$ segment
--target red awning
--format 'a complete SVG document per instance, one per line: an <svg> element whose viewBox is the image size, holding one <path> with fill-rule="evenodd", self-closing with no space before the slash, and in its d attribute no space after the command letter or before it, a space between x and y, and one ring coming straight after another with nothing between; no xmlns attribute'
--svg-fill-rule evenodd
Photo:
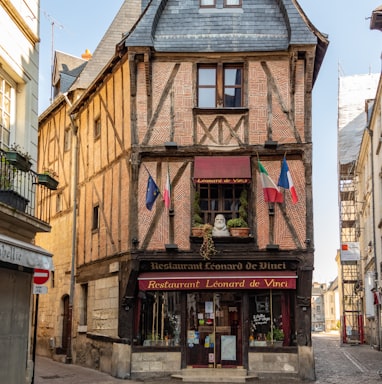
<svg viewBox="0 0 382 384"><path fill-rule="evenodd" d="M250 156L209 156L207 157L196 157L194 164L194 181L201 183L206 183L210 182L219 183L225 182L228 183L245 183L250 181L251 177Z"/></svg>
<svg viewBox="0 0 382 384"><path fill-rule="evenodd" d="M288 271L253 272L245 271L243 272L179 272L167 273L149 272L140 274L138 278L139 284L139 289L144 291L149 290L203 290L246 289L295 289L297 276L294 272Z"/></svg>

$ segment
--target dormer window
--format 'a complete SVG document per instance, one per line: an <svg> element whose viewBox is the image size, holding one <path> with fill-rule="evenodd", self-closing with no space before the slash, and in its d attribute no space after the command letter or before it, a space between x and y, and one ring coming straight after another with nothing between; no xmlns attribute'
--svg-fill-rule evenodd
<svg viewBox="0 0 382 384"><path fill-rule="evenodd" d="M235 7L241 7L242 5L242 0L200 0L200 7L203 8L216 8L216 7L220 8L223 6L224 8ZM220 4L221 1L223 1L223 4Z"/></svg>

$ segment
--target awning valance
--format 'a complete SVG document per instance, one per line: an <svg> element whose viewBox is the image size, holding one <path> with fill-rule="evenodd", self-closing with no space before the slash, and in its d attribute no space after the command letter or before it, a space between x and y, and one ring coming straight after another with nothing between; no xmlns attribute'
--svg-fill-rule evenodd
<svg viewBox="0 0 382 384"><path fill-rule="evenodd" d="M185 272L163 273L151 272L141 273L138 278L139 284L139 289L144 291L149 290L198 290L253 289L296 289L296 275L293 271L253 272L245 271L243 272Z"/></svg>
<svg viewBox="0 0 382 384"><path fill-rule="evenodd" d="M194 180L198 183L241 183L248 183L251 179L251 175L250 156L207 156L205 157L196 157L194 164Z"/></svg>
<svg viewBox="0 0 382 384"><path fill-rule="evenodd" d="M54 270L53 262L51 253L44 249L29 243L14 239L4 235L0 235L0 261L6 262L30 268L34 268L48 270Z"/></svg>

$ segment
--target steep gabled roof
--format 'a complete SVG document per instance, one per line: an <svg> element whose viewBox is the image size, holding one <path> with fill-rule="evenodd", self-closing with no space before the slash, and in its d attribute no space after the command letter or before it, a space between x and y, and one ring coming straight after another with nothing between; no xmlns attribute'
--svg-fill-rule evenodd
<svg viewBox="0 0 382 384"><path fill-rule="evenodd" d="M198 1L159 0L150 2L146 11L125 40L126 47L138 46L143 47L150 47L157 52L179 52L183 53L194 52L202 53L217 52L262 52L287 51L291 45L315 45L319 46L314 75L315 79L327 48L328 42L325 36L318 31L307 18L296 0L283 0L243 1L241 8L201 8Z"/></svg>
<svg viewBox="0 0 382 384"><path fill-rule="evenodd" d="M126 34L131 28L139 17L141 10L141 0L125 0L121 7L93 54L92 58L88 63L85 69L77 79L71 88L71 90L80 89L86 89L101 71L115 53L116 46L122 39L124 34Z"/></svg>

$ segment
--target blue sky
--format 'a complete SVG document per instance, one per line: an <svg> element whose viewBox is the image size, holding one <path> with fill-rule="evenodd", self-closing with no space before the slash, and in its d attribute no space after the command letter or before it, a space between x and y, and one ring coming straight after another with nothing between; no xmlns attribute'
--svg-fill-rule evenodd
<svg viewBox="0 0 382 384"><path fill-rule="evenodd" d="M313 176L315 243L315 262L314 281L331 282L337 275L335 260L336 252L339 247L339 225L337 179L337 94L339 67L343 77L356 74L377 73L381 72L382 32L369 29L371 11L382 4L382 0L298 0L310 20L321 32L329 35L330 44L313 91ZM40 88L39 97L39 113L49 106L50 94L50 80L52 49L62 51L80 57L86 48L93 52L124 0L93 1L95 0L41 0Z"/></svg>

